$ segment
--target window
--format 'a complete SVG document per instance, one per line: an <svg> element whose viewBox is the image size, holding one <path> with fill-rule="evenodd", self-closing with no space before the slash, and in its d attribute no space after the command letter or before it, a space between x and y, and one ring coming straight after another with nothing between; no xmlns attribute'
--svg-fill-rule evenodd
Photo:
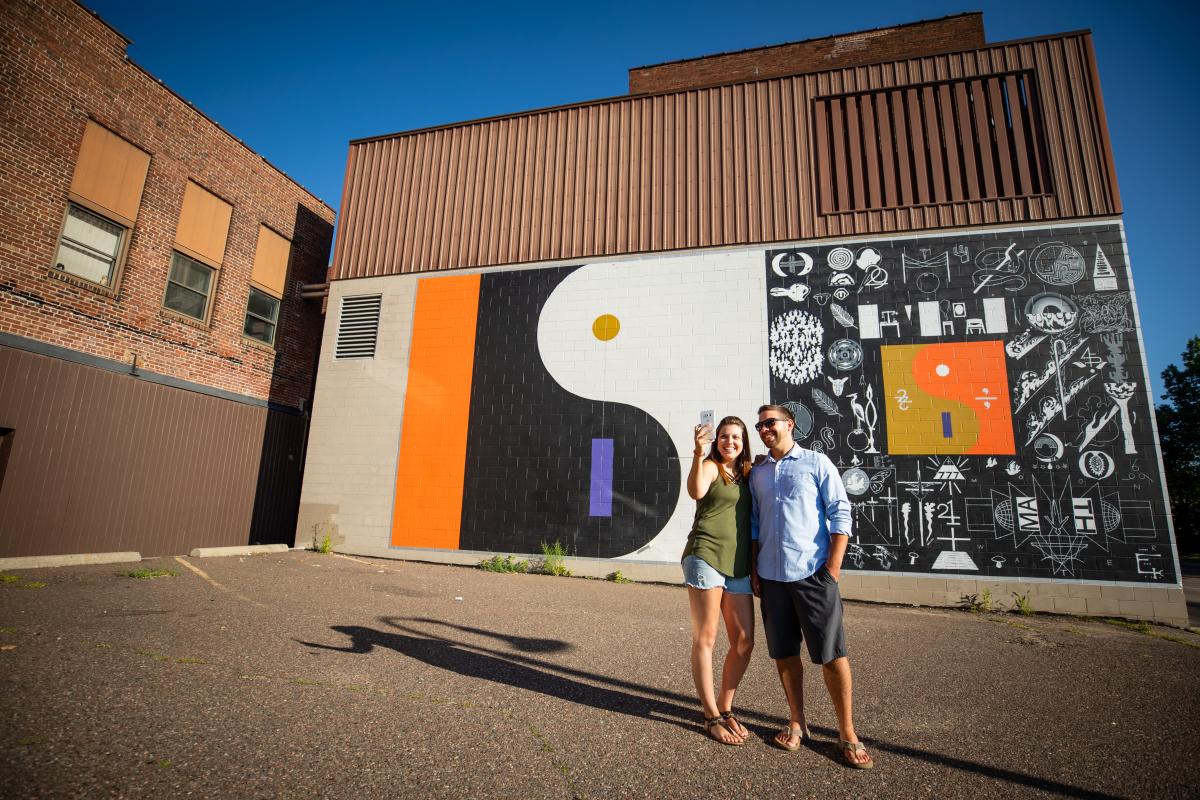
<svg viewBox="0 0 1200 800"><path fill-rule="evenodd" d="M123 227L70 202L54 265L56 269L102 286L109 287L113 285L118 261L126 231Z"/></svg>
<svg viewBox="0 0 1200 800"><path fill-rule="evenodd" d="M275 338L281 302L285 289L291 242L265 225L260 224L243 333L248 337L273 347Z"/></svg>
<svg viewBox="0 0 1200 800"><path fill-rule="evenodd" d="M215 270L176 251L172 257L166 292L163 303L166 308L203 322L207 317L208 304Z"/></svg>
<svg viewBox="0 0 1200 800"><path fill-rule="evenodd" d="M249 293L249 297L244 327L244 334L248 337L255 339L269 345L273 345L274 341L280 305L279 300L251 286Z"/></svg>

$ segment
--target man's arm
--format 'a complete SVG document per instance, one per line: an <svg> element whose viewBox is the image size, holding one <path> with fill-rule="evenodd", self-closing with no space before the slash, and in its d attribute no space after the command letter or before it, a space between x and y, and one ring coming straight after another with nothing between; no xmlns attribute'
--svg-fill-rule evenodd
<svg viewBox="0 0 1200 800"><path fill-rule="evenodd" d="M841 565L848 547L848 541L852 531L852 507L842 480L836 469L828 457L822 454L821 459L821 471L819 483L820 499L824 504L830 537L829 554L825 566L835 580L840 580Z"/></svg>

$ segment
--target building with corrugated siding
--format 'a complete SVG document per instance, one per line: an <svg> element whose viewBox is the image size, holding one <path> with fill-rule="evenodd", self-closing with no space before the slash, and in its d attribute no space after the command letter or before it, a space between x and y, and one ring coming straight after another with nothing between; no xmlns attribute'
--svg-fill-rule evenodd
<svg viewBox="0 0 1200 800"><path fill-rule="evenodd" d="M626 96L351 141L296 541L324 531L348 553L469 563L495 553L538 554L543 544L564 544L578 572L676 581L694 506L681 489L692 460L692 429L705 409L751 420L765 401L788 405L802 446L827 453L840 470L855 510L842 593L850 598L953 606L969 595L1026 596L1035 609L1180 621L1186 618L1109 136L1091 35L1087 30L988 44L980 14L965 15L634 69Z"/></svg>
<svg viewBox="0 0 1200 800"><path fill-rule="evenodd" d="M0 431L0 558L137 551L146 556L185 553L196 547L292 541L322 314L320 301L301 299L299 285L324 282L334 217L333 210L126 57L128 40L84 7L70 0L15 0L0 18L0 152Z"/></svg>

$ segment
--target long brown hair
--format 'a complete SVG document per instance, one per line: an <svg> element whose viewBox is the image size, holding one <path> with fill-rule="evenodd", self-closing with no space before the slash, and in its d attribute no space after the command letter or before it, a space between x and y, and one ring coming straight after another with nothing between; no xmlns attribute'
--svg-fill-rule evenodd
<svg viewBox="0 0 1200 800"><path fill-rule="evenodd" d="M718 445L720 433L723 428L730 425L740 427L743 438L743 446L729 472L744 478L749 472L752 464L749 452L749 437L747 425L737 416L728 416L720 420L714 432L714 438L707 458L720 466L723 462L718 449ZM719 469L718 472L723 482L728 485L730 481L725 472Z"/></svg>

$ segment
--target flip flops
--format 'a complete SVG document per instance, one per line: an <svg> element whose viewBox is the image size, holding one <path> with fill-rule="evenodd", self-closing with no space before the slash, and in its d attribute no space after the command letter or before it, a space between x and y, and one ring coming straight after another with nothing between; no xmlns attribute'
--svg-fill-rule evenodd
<svg viewBox="0 0 1200 800"><path fill-rule="evenodd" d="M789 724L773 737L772 741L776 746L789 752L797 752L807 742L811 740L811 735L806 727L793 728ZM787 744L793 737L798 741L793 745Z"/></svg>
<svg viewBox="0 0 1200 800"><path fill-rule="evenodd" d="M736 737L740 735L726 724L726 719L722 716L717 716L712 718L704 718L703 726L707 735L718 743L730 746L741 746L745 744L744 739L740 739L733 741L724 741L714 734L712 728L718 725L731 735Z"/></svg>
<svg viewBox="0 0 1200 800"><path fill-rule="evenodd" d="M856 769L870 769L874 767L873 759L868 755L867 760L861 763L853 758L860 752L865 753L866 751L861 742L851 742L843 740L839 744L843 759L847 766Z"/></svg>

